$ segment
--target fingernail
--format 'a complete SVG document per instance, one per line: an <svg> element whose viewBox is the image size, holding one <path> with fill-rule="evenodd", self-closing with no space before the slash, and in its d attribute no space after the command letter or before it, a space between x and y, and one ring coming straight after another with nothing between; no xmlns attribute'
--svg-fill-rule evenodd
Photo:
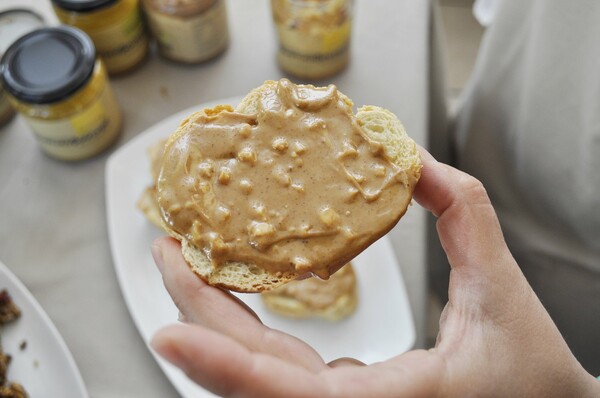
<svg viewBox="0 0 600 398"><path fill-rule="evenodd" d="M154 243L153 245L152 243L151 250L152 256L159 271L159 272L163 273L164 265L164 261L163 256L162 249L158 244Z"/></svg>

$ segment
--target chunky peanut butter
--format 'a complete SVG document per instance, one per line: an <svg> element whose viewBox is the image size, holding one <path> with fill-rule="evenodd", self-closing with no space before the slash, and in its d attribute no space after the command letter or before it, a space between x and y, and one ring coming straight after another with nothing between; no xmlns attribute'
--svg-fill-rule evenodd
<svg viewBox="0 0 600 398"><path fill-rule="evenodd" d="M388 159L384 146L368 137L352 113L351 102L332 85L325 88L295 85L284 79L273 89L262 95L254 114L238 113L227 107L196 113L186 120L166 147L158 183L158 199L164 220L172 229L205 253L215 267L233 261L256 264L275 273L281 271L311 272L325 279L329 277L331 269L339 267L392 227L404 211L406 174Z"/></svg>

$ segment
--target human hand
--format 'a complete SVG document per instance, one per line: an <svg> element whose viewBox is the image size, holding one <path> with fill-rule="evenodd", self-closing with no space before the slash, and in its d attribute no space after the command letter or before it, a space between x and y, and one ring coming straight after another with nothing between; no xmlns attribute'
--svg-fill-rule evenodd
<svg viewBox="0 0 600 398"><path fill-rule="evenodd" d="M414 350L367 367L347 357L327 364L310 346L296 338L263 325L253 312L229 292L209 286L192 273L182 257L178 242L170 238L161 238L153 244L153 253L167 289L182 314L185 323L164 328L155 335L151 345L157 352L184 371L193 380L218 395L274 397L339 396L345 397L512 396L600 396L600 384L579 365L541 304L529 286L506 246L495 213L481 184L472 177L436 161L423 151L423 173L414 195L415 200L438 217L437 229L451 266L449 301L442 314L436 347L430 350Z"/></svg>

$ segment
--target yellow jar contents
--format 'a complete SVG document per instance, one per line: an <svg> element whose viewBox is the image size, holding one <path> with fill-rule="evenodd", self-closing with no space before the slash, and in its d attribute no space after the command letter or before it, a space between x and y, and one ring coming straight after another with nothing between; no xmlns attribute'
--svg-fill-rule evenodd
<svg viewBox="0 0 600 398"><path fill-rule="evenodd" d="M180 62L189 63L196 63L208 60L223 52L228 45L229 39L226 8L224 0L143 0L144 9L150 30L156 39L160 54L169 59Z"/></svg>
<svg viewBox="0 0 600 398"><path fill-rule="evenodd" d="M350 56L350 45L352 0L271 0L273 16L279 40L279 49L277 57L280 66L284 71L300 78L321 79L337 73L347 66Z"/></svg>
<svg viewBox="0 0 600 398"><path fill-rule="evenodd" d="M0 127L6 123L11 119L14 114L14 111L2 86L0 86Z"/></svg>
<svg viewBox="0 0 600 398"><path fill-rule="evenodd" d="M54 104L44 105L35 105L14 101L15 108L24 116L36 135L39 143L46 152L53 157L65 160L79 160L97 154L114 142L121 130L122 120L121 112L107 79L106 73L101 61L98 60L93 74L87 85L68 99Z"/></svg>
<svg viewBox="0 0 600 398"><path fill-rule="evenodd" d="M110 75L127 72L141 63L145 58L148 51L148 40L145 30L138 0L52 0L56 15L61 22L77 27L87 33L93 41L99 55L104 62Z"/></svg>
<svg viewBox="0 0 600 398"><path fill-rule="evenodd" d="M121 112L110 87L102 61L96 58L92 42L82 31L68 27L40 29L25 37L8 51L2 62L2 79L14 107L26 120L32 129L42 149L50 156L64 160L79 160L95 155L109 146L120 134L122 122ZM43 69L34 66L34 64L43 65ZM61 57L55 57L51 55L56 53ZM42 76L41 70L46 71Z"/></svg>

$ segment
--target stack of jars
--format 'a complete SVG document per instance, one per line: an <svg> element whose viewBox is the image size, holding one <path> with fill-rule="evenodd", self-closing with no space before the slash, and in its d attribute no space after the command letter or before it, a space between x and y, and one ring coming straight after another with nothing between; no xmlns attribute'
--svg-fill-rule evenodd
<svg viewBox="0 0 600 398"><path fill-rule="evenodd" d="M57 17L64 25L42 29L43 21L36 15L23 9L0 13L0 53L5 52L0 63L0 112L0 125L11 119L15 109L26 119L42 148L51 156L66 160L83 159L99 153L115 141L121 131L122 115L109 83L108 76L120 75L136 69L147 57L151 38L155 39L158 53L169 60L185 63L201 63L218 55L226 49L229 39L225 0L51 0ZM353 0L271 0L274 22L280 43L277 57L280 67L289 74L306 79L323 79L341 71L348 63Z"/></svg>
<svg viewBox="0 0 600 398"><path fill-rule="evenodd" d="M224 0L145 0L141 3L137 0L52 0L55 12L63 26L43 28L43 19L28 10L11 10L0 13L0 55L4 54L1 63L0 125L10 120L16 110L26 119L43 151L53 157L64 160L77 160L87 158L101 152L117 139L121 130L122 114L110 86L108 75L120 75L136 69L148 57L150 37L144 20L149 21L149 30L156 40L159 53L168 59L186 63L197 63L205 61L221 53L228 45L228 29ZM144 10L147 18L141 17Z"/></svg>

